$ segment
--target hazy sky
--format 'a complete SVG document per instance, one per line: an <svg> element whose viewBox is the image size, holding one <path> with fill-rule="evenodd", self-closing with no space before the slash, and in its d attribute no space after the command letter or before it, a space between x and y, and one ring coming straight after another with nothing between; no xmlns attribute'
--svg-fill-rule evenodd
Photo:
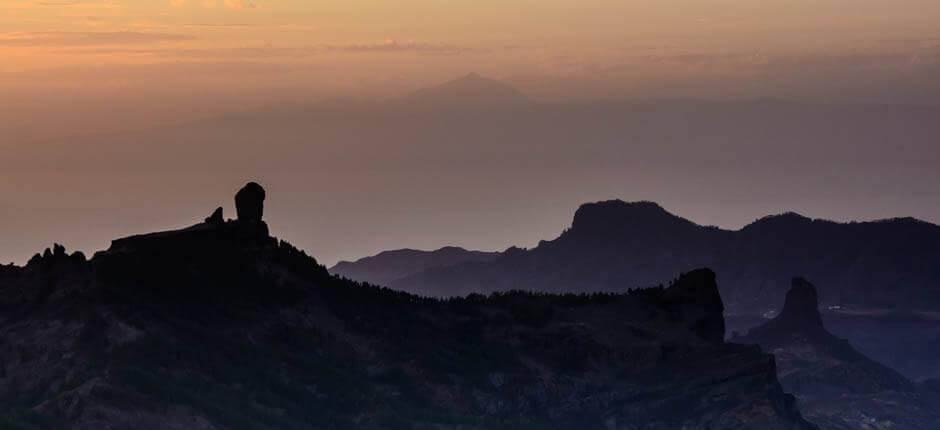
<svg viewBox="0 0 940 430"><path fill-rule="evenodd" d="M232 138L204 123L187 132L163 130L167 125L291 102L307 103L334 97L390 98L473 72L506 81L537 101L772 98L839 104L869 102L940 107L940 2L931 0L667 0L0 0L0 260L23 261L53 239L94 252L115 235L178 225L206 215L247 178L271 184L281 204L271 210L282 217L278 232L331 261L400 246L432 247L453 244L492 249L549 238L565 227L578 202L608 198L651 199L701 222L737 227L764 214L790 209L844 220L909 214L936 221L938 194L926 185L939 179L929 165L937 160L935 110L892 111L888 114L840 113L837 127L818 120L804 133L787 134L807 119L785 108L781 122L751 115L752 127L737 128L736 121L682 123L690 108L673 106L634 127L619 127L619 111L604 111L604 131L593 134L590 116L567 129L562 117L549 134L538 123L512 127L512 132L480 136L495 143L537 135L553 155L512 158L496 149L475 153L472 139L425 128L421 118L411 118L412 131L390 125L386 118L366 117L402 147L382 148L383 135L306 119L283 125L268 117L257 130L246 130L230 150L252 155L277 139L294 142L271 149L270 160L237 159L234 165L212 164L211 153L186 167L174 166L175 140L197 141L215 149ZM755 146L705 170L692 157L673 167L669 157L685 145L702 149L696 156L718 153L730 142ZM825 156L808 168L787 153L788 164L773 165L774 148L824 149ZM398 162L418 146L438 144L452 152L424 156L435 165ZM277 165L320 156L316 173ZM456 126L465 136L491 124L462 117ZM366 136L378 146L342 153ZM669 150L635 153L664 139ZM852 153L852 139L864 139L864 152ZM127 160L134 150L165 163L142 159ZM756 181L748 178L770 170L781 174ZM584 141L595 145L591 151L570 150ZM850 134L854 118L867 126ZM531 171L515 171L513 163L529 166ZM726 112L748 113L739 106Z"/></svg>
<svg viewBox="0 0 940 430"><path fill-rule="evenodd" d="M785 91L793 78L831 79L833 74L864 71L873 85L921 79L922 69L937 62L940 44L940 2L929 0L590 0L322 0L0 0L0 70L6 84L94 88L130 88L145 86L230 88L296 86L324 92L369 91L379 93L417 87L472 71L499 78L513 78L548 94L585 92L593 81L592 95L616 92L684 95L662 90L663 84L708 93L694 81L761 79Z"/></svg>

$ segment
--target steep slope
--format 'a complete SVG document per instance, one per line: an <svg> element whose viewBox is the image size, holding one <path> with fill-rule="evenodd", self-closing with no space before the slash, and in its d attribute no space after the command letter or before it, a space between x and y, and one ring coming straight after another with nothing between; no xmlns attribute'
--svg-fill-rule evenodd
<svg viewBox="0 0 940 430"><path fill-rule="evenodd" d="M776 308L783 298L792 273L803 273L832 286L824 300L830 304L917 309L935 309L940 306L940 227L910 218L854 223L840 223L787 214L763 218L737 231L700 226L670 213L654 203L646 202L627 203L615 200L582 205L576 212L571 228L554 240L542 242L531 250L512 249L493 261L434 268L390 283L391 287L422 294L444 296L512 289L530 289L549 292L618 291L639 285L650 285L684 270L704 266L713 267L722 277L722 294L730 310L736 313L757 313Z"/></svg>
<svg viewBox="0 0 940 430"><path fill-rule="evenodd" d="M0 424L7 428L264 429L307 428L448 428L781 429L810 429L776 381L774 359L754 347L724 343L723 307L712 271L698 270L682 276L668 288L640 289L629 294L551 295L518 292L440 301L339 279L302 252L269 236L266 224L254 217L263 209L257 199L240 206L238 221L224 221L220 211L191 228L119 239L88 262L80 255L68 256L60 246L24 266L0 269L0 404L4 405Z"/></svg>
<svg viewBox="0 0 940 430"><path fill-rule="evenodd" d="M933 429L940 425L940 399L935 394L917 386L893 370L868 358L856 350L845 340L832 335L824 326L818 307L817 289L803 278L795 278L787 295L783 310L776 318L750 331L747 335L733 338L731 342L760 345L764 350L773 352L777 359L779 378L786 389L796 394L802 408L812 420L825 429Z"/></svg>
<svg viewBox="0 0 940 430"><path fill-rule="evenodd" d="M347 278L379 285L387 285L400 279L434 267L445 267L466 262L485 262L497 258L500 254L496 252L471 251L457 247L445 247L432 251L426 251L407 249L385 251L373 256L363 258L353 262L341 261L329 269L330 273Z"/></svg>

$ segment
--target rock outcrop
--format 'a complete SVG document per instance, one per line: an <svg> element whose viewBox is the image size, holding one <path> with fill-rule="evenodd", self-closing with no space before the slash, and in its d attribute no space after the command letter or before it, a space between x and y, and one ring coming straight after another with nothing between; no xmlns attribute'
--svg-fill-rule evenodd
<svg viewBox="0 0 940 430"><path fill-rule="evenodd" d="M260 223L263 218L265 191L260 185L254 182L251 182L246 185L236 194L235 199L237 215L239 221L247 223Z"/></svg>
<svg viewBox="0 0 940 430"><path fill-rule="evenodd" d="M785 389L797 396L801 410L813 421L825 429L934 429L940 427L940 404L935 395L920 388L895 371L864 356L843 339L834 336L825 328L818 309L817 288L803 278L794 278L782 312L774 319L749 331L746 335L732 338L731 343L756 344L775 355L780 379Z"/></svg>
<svg viewBox="0 0 940 430"><path fill-rule="evenodd" d="M206 218L204 222L207 224L216 225L221 225L225 223L223 208L219 206L210 216Z"/></svg>
<svg viewBox="0 0 940 430"><path fill-rule="evenodd" d="M675 318L685 322L688 327L702 338L713 343L723 343L725 338L724 307L718 289L715 272L707 269L702 269L681 275L679 279L668 289L664 291L662 299L668 309L673 313Z"/></svg>
<svg viewBox="0 0 940 430"><path fill-rule="evenodd" d="M786 293L783 309L777 318L782 323L790 325L806 325L816 327L823 327L822 318L819 309L819 303L817 291L814 285L802 278L798 277L792 280L791 289Z"/></svg>

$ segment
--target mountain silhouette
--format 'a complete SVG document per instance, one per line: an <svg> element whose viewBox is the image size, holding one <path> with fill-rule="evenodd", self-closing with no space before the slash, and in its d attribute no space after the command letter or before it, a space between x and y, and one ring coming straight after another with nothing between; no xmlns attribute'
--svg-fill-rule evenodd
<svg viewBox="0 0 940 430"><path fill-rule="evenodd" d="M270 236L263 215L265 192L258 184L249 184L237 195L238 219L229 220L217 209L203 222L186 228L121 238L90 259L57 245L32 259L25 267L0 266L0 428L267 429L302 428L541 428L564 429L603 428L660 429L665 428L812 429L777 382L773 358L753 346L724 343L723 305L713 271L701 268L681 275L668 286L614 294L559 295L513 292L446 300L428 298L338 278L294 246Z"/></svg>
<svg viewBox="0 0 940 430"><path fill-rule="evenodd" d="M623 291L632 287L655 285L673 274L699 267L711 267L721 274L722 296L731 312L758 314L777 308L788 288L791 273L797 272L830 285L823 301L836 305L870 308L935 309L940 302L940 226L910 218L844 223L809 218L793 213L765 217L735 231L700 225L670 213L655 203L612 200L582 205L575 213L571 227L554 240L543 241L531 249L510 249L490 261L471 261L444 267L434 267L387 283L392 288L433 296L459 296L471 293L524 289L550 292ZM344 270L355 271L354 263Z"/></svg>
<svg viewBox="0 0 940 430"><path fill-rule="evenodd" d="M348 278L379 285L384 285L433 267L445 267L466 262L483 262L491 260L501 255L497 252L470 251L457 247L445 247L432 251L425 251L409 249L403 249L383 252L374 256L362 258L354 262L341 261L329 269L330 273Z"/></svg>
<svg viewBox="0 0 940 430"><path fill-rule="evenodd" d="M406 105L431 106L493 107L502 108L529 104L533 101L513 87L505 83L484 77L476 73L471 73L460 78L432 87L418 90L404 97L399 103Z"/></svg>
<svg viewBox="0 0 940 430"><path fill-rule="evenodd" d="M818 307L817 289L803 278L794 278L787 294L782 312L772 320L751 330L744 336L733 337L730 341L745 344L756 344L775 355L780 379L785 388L796 395L809 418L823 429L893 428L916 429L933 429L940 426L940 397L929 390L920 388L893 370L864 356L843 339L836 337L825 328Z"/></svg>

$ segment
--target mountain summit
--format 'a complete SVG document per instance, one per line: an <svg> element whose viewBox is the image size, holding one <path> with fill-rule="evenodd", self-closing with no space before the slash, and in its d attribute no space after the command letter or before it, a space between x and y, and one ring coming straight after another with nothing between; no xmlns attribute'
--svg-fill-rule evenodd
<svg viewBox="0 0 940 430"><path fill-rule="evenodd" d="M58 245L32 260L26 267L0 266L0 422L1 428L255 429L323 428L328 429L546 428L557 429L612 428L622 429L711 428L806 430L816 428L804 420L777 382L773 358L752 346L724 344L723 307L714 272L703 268L680 276L668 286L620 294L554 295L517 292L439 301L330 276L315 260L286 242L269 236L263 216L264 189L255 183L238 194L238 220L226 220L218 209L203 222L183 229L121 238L89 260Z"/></svg>
<svg viewBox="0 0 940 430"><path fill-rule="evenodd" d="M516 106L532 103L530 99L512 86L497 80L487 78L475 73L471 73L463 77L436 86L415 91L403 99L405 103L423 106L483 107Z"/></svg>

